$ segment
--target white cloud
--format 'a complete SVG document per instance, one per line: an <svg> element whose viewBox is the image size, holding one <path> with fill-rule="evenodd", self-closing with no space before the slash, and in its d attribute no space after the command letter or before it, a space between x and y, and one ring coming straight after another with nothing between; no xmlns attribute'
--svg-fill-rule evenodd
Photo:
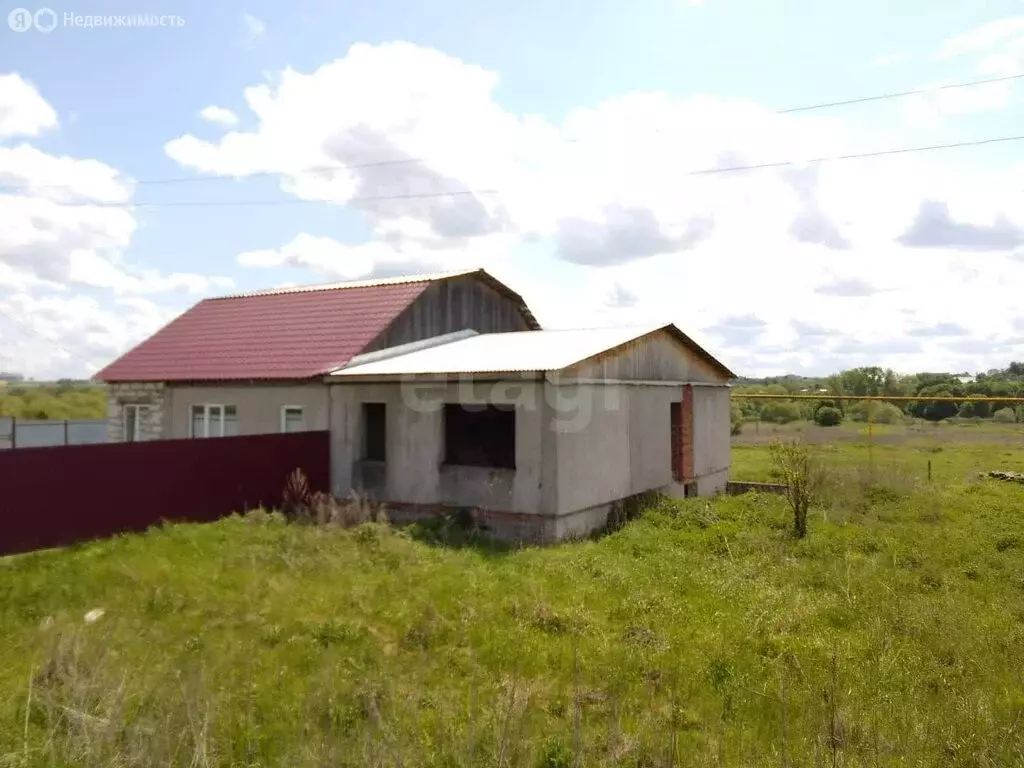
<svg viewBox="0 0 1024 768"><path fill-rule="evenodd" d="M1024 71L1024 16L1016 16L991 21L945 40L933 54L939 60L960 59L970 63L977 79L1011 78ZM904 111L909 124L914 127L935 130L942 126L944 118L979 112L1005 109L1014 103L1018 83L1011 79L974 86L941 89L912 97L904 101ZM924 87L935 89L960 83L969 78L962 78L936 82Z"/></svg>
<svg viewBox="0 0 1024 768"><path fill-rule="evenodd" d="M896 52L875 57L871 62L871 66L880 68L884 68L896 65L904 62L910 59L910 54L903 52Z"/></svg>
<svg viewBox="0 0 1024 768"><path fill-rule="evenodd" d="M92 297L82 296L37 296L25 291L0 295L0 368L17 371L41 379L90 376L116 356L154 332L173 317L174 312L151 301L135 297L125 297L102 303Z"/></svg>
<svg viewBox="0 0 1024 768"><path fill-rule="evenodd" d="M214 105L209 105L200 111L200 117L208 121L219 125L228 127L236 125L238 121L237 115L229 109Z"/></svg>
<svg viewBox="0 0 1024 768"><path fill-rule="evenodd" d="M1016 16L991 21L983 24L968 32L957 35L946 40L940 47L935 56L944 59L987 50L1014 37L1024 34L1024 16Z"/></svg>
<svg viewBox="0 0 1024 768"><path fill-rule="evenodd" d="M326 280L351 280L390 275L433 272L488 266L502 263L507 259L509 242L489 238L485 246L433 250L413 242L394 244L381 241L374 241L358 245L349 245L328 237L318 237L302 233L280 248L245 252L237 256L239 266L256 268L289 267L308 269Z"/></svg>
<svg viewBox="0 0 1024 768"><path fill-rule="evenodd" d="M1010 106L1013 101L1015 86L1013 81L992 82L964 88L942 88L962 81L946 80L924 86L929 92L916 94L905 99L903 103L903 112L908 124L913 127L934 130L942 127L944 119L984 111L999 110Z"/></svg>
<svg viewBox="0 0 1024 768"><path fill-rule="evenodd" d="M12 147L0 146L0 188L55 201L74 201L83 198L90 201L118 203L128 201L132 193L131 184L120 176L117 170L99 161L49 155L27 144Z"/></svg>
<svg viewBox="0 0 1024 768"><path fill-rule="evenodd" d="M1009 259L1023 210L1016 169L972 175L945 166L939 153L694 176L693 171L892 148L901 140L840 118L817 115L779 115L759 105L704 96L679 100L663 93L628 93L570 113L559 123L506 111L493 99L497 74L435 51L404 43L353 46L346 56L307 74L289 69L245 91L245 101L257 119L252 131L232 131L214 142L186 134L167 143L166 152L184 166L228 176L276 173L286 194L350 207L364 214L374 236L357 245L301 232L283 246L240 254L241 266L306 268L325 280L482 264L525 295L544 324L558 326L674 319L744 372L783 372L786 366L817 369L866 361L902 368L1005 364L1003 317L1017 305L1013 288L1024 276L1024 266ZM914 307L920 324L960 323L970 334L955 348L936 337L906 337L905 304ZM811 324L834 329L832 336L810 337L797 331ZM764 323L737 330L729 317L748 314ZM986 353L967 349L970 339L994 340Z"/></svg>
<svg viewBox="0 0 1024 768"><path fill-rule="evenodd" d="M266 31L266 23L262 20L246 12L243 16L243 22L247 36L248 42L253 42L263 36Z"/></svg>
<svg viewBox="0 0 1024 768"><path fill-rule="evenodd" d="M120 205L131 200L134 185L114 168L98 160L50 155L24 142L13 146L0 144L0 366L37 377L89 374L167 319L169 310L141 296L165 294L201 294L233 285L228 278L182 272L168 274L131 263L125 256L138 224L131 209ZM0 135L32 135L56 125L56 114L37 92L16 76L0 76Z"/></svg>
<svg viewBox="0 0 1024 768"><path fill-rule="evenodd" d="M56 127L58 122L57 112L45 101L34 86L16 73L11 74L0 74L0 139L16 136L35 136L43 131Z"/></svg>

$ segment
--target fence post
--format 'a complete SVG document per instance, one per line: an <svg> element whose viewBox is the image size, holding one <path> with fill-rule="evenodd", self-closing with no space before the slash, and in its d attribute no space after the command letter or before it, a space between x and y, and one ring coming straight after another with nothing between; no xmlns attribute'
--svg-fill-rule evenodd
<svg viewBox="0 0 1024 768"><path fill-rule="evenodd" d="M927 466L928 477L928 481L931 482L932 478L932 462L929 458Z"/></svg>
<svg viewBox="0 0 1024 768"><path fill-rule="evenodd" d="M11 435L10 439L11 443L11 450L15 449L17 446L17 441L16 437L17 431L17 417L13 416L11 418Z"/></svg>
<svg viewBox="0 0 1024 768"><path fill-rule="evenodd" d="M873 416L871 407L874 403L868 402L867 415L868 456L869 460L869 483L874 483L873 445Z"/></svg>
<svg viewBox="0 0 1024 768"><path fill-rule="evenodd" d="M68 439L69 428L67 419L65 419L63 424L64 440L64 445L66 446L69 444Z"/></svg>

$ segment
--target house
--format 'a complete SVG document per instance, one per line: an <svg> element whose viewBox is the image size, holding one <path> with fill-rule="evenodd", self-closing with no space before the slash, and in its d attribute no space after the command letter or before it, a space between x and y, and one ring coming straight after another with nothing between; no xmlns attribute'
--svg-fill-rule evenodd
<svg viewBox="0 0 1024 768"><path fill-rule="evenodd" d="M393 519L412 519L448 509L473 509L498 535L521 539L555 540L601 528L615 505L646 491L708 495L725 488L729 467L729 381L734 374L675 326L543 331L520 296L481 269L461 272L266 291L204 300L96 375L110 387L109 431L111 440L145 440L317 430L330 431L333 494L343 496L353 492L385 502Z"/></svg>

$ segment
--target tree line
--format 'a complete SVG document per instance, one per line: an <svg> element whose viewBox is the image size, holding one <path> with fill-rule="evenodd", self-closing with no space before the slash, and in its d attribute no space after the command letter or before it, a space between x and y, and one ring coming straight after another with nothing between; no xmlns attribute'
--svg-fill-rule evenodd
<svg viewBox="0 0 1024 768"><path fill-rule="evenodd" d="M992 369L972 377L967 374L925 372L903 375L878 367L858 367L825 377L805 377L793 375L757 379L740 377L732 390L734 394L820 395L820 399L804 400L769 400L738 398L733 399L732 418L734 433L744 421L755 420L782 423L804 419L828 426L846 419L884 423L894 423L910 417L936 421L955 417L989 419L1009 423L1024 423L1024 362L1011 362L1006 369ZM852 396L913 397L920 400L882 402L848 400ZM997 397L1022 398L1019 404L973 402L965 399L972 397ZM939 397L954 398L950 401L934 401Z"/></svg>
<svg viewBox="0 0 1024 768"><path fill-rule="evenodd" d="M29 420L101 419L107 416L107 397L105 388L94 384L67 381L50 384L10 384L0 387L0 417L13 417Z"/></svg>

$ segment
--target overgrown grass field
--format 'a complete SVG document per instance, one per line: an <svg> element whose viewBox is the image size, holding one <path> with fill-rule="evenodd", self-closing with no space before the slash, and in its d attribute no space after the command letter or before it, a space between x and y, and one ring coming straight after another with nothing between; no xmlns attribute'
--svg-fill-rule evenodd
<svg viewBox="0 0 1024 768"><path fill-rule="evenodd" d="M770 482L776 480L767 446L775 439L797 438L815 444L824 463L846 474L855 471L860 474L873 473L879 481L914 486L928 481L930 463L932 482L944 485L969 482L981 471L1024 471L1024 424L998 424L987 421L958 421L930 422L921 421L908 425L872 425L870 433L866 424L848 422L836 427L820 427L808 422L795 422L783 425L747 423L741 434L733 438L731 476L736 479Z"/></svg>
<svg viewBox="0 0 1024 768"><path fill-rule="evenodd" d="M843 481L811 515L809 537L793 539L790 514L780 496L757 495L661 504L601 540L507 551L433 541L436 532L366 525L351 530L295 525L261 514L203 526L172 526L129 537L0 561L0 765L363 766L1007 765L1024 763L1024 486L976 478L981 469L1024 469L1024 449L997 436L988 442L946 446L936 455L949 466L929 482L909 472L881 473L888 447L872 448L878 466L868 468L858 440L836 441L825 457ZM770 480L767 445L737 447L734 478Z"/></svg>

